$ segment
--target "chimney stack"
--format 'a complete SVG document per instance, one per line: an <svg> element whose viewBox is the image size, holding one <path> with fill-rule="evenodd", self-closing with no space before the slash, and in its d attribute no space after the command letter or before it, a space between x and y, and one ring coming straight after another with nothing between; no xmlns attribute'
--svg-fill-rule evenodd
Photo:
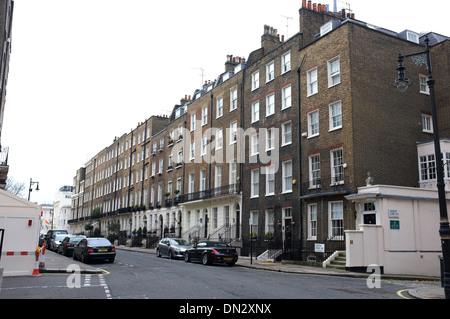
<svg viewBox="0 0 450 319"><path fill-rule="evenodd" d="M265 54L271 51L281 44L277 29L275 29L269 25L265 25L264 28L264 33L262 37L261 38L261 46L263 49Z"/></svg>

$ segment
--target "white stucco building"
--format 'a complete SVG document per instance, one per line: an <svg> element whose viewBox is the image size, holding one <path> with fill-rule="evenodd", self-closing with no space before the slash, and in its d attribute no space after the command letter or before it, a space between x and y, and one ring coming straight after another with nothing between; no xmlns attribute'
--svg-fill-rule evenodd
<svg viewBox="0 0 450 319"><path fill-rule="evenodd" d="M378 265L385 274L402 274L419 275L440 277L440 258L442 254L442 250L439 233L440 221L438 194L436 182L436 165L433 142L417 143L418 157L419 182L420 188L392 186L388 185L369 185L359 188L357 193L345 197L355 203L355 215L356 230L346 230L346 268L350 270L364 270L370 265ZM447 209L450 213L450 139L441 139L441 149L443 154L444 180L446 187L446 195Z"/></svg>
<svg viewBox="0 0 450 319"><path fill-rule="evenodd" d="M71 186L62 186L56 195L56 199L53 203L53 229L62 229L69 230L68 222L69 218L70 220L72 191L73 187Z"/></svg>

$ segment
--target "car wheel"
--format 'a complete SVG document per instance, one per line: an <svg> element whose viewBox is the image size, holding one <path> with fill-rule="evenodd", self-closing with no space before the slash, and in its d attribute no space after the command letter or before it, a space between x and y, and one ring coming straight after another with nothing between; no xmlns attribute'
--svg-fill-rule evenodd
<svg viewBox="0 0 450 319"><path fill-rule="evenodd" d="M185 252L184 257L185 262L190 262L191 261L189 255L189 253L187 252Z"/></svg>
<svg viewBox="0 0 450 319"><path fill-rule="evenodd" d="M202 257L202 261L203 265L208 265L210 264L209 257L207 253L204 253Z"/></svg>
<svg viewBox="0 0 450 319"><path fill-rule="evenodd" d="M161 254L159 249L157 249L156 252L157 257L161 257Z"/></svg>
<svg viewBox="0 0 450 319"><path fill-rule="evenodd" d="M235 262L229 262L231 263L227 263L227 266L231 267L235 265Z"/></svg>
<svg viewBox="0 0 450 319"><path fill-rule="evenodd" d="M173 255L172 250L169 250L169 254L168 255L169 259L173 259Z"/></svg>
<svg viewBox="0 0 450 319"><path fill-rule="evenodd" d="M73 260L76 260L76 255L74 251L72 256Z"/></svg>
<svg viewBox="0 0 450 319"><path fill-rule="evenodd" d="M81 262L83 263L87 263L88 261L88 257L84 254L82 252L81 257Z"/></svg>
<svg viewBox="0 0 450 319"><path fill-rule="evenodd" d="M114 263L115 258L114 257L109 259L108 260L109 263Z"/></svg>

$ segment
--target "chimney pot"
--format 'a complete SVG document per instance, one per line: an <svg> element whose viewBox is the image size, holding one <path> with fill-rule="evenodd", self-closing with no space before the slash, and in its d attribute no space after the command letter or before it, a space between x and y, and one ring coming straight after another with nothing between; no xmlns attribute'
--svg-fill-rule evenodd
<svg viewBox="0 0 450 319"><path fill-rule="evenodd" d="M307 8L310 9L311 9L311 0L308 0L308 3Z"/></svg>
<svg viewBox="0 0 450 319"><path fill-rule="evenodd" d="M317 4L315 3L313 3L313 10L316 11L317 11Z"/></svg>

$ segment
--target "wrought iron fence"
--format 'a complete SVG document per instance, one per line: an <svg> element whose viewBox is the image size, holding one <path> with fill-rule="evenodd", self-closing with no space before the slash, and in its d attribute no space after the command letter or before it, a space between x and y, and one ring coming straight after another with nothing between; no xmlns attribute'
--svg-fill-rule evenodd
<svg viewBox="0 0 450 319"><path fill-rule="evenodd" d="M197 192L194 192L186 194L178 195L179 203L193 201L197 200L201 200L219 197L231 195L235 194L239 194L241 190L241 184L231 184L220 187L209 189Z"/></svg>

